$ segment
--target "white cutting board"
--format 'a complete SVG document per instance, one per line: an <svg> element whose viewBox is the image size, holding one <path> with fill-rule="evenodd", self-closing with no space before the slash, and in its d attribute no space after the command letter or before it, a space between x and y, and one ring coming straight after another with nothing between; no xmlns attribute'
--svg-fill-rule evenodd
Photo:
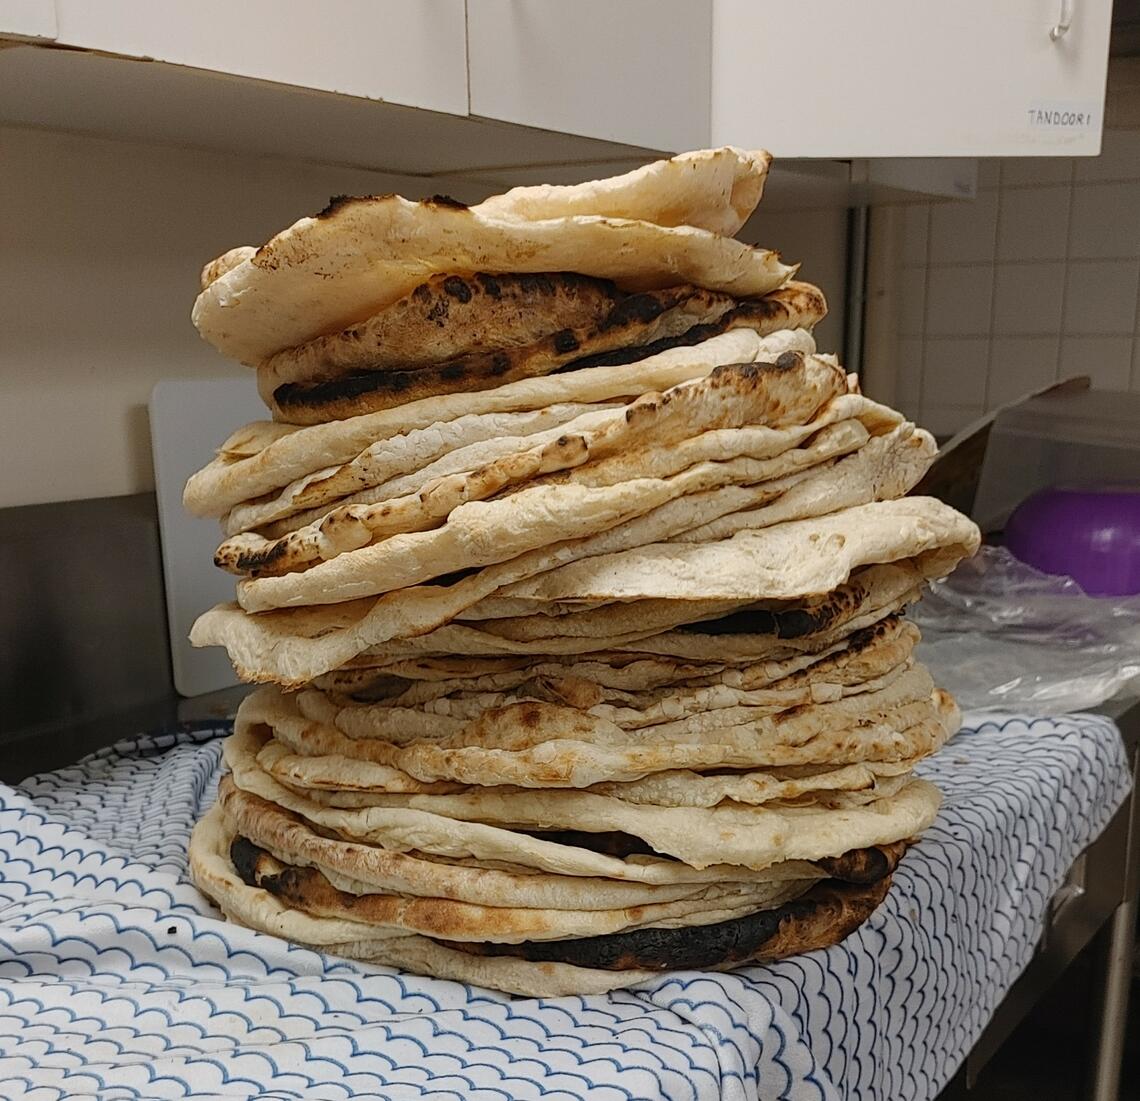
<svg viewBox="0 0 1140 1101"><path fill-rule="evenodd" d="M218 602L233 600L235 577L213 566L212 556L222 538L217 520L196 518L182 508L182 489L188 477L210 461L217 447L242 424L269 417L251 376L235 379L167 380L158 383L152 392L149 408L174 687L182 696L195 696L232 686L238 682L223 648L193 649L188 640L189 629L198 615Z"/></svg>

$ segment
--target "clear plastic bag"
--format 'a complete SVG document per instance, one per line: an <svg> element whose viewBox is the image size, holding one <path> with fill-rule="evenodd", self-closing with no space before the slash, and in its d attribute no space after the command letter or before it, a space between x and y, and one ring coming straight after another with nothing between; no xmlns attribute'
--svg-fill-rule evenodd
<svg viewBox="0 0 1140 1101"><path fill-rule="evenodd" d="M1046 715L1093 708L1115 697L1140 697L1140 597L1090 597L1070 578L1047 575L1018 560L1005 548L987 546L943 581L936 582L910 614L924 635L917 653L939 684L955 696L963 710L985 710Z"/></svg>

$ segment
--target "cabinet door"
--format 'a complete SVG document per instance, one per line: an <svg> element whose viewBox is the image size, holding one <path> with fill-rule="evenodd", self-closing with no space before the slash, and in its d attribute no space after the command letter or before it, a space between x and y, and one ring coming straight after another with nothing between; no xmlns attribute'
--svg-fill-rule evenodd
<svg viewBox="0 0 1140 1101"><path fill-rule="evenodd" d="M0 36L8 36L32 39L55 39L57 30L55 8L53 0L0 0Z"/></svg>
<svg viewBox="0 0 1140 1101"><path fill-rule="evenodd" d="M467 113L464 0L239 0L100 0L57 0L59 43L318 90L387 101L456 114Z"/></svg>
<svg viewBox="0 0 1140 1101"><path fill-rule="evenodd" d="M857 157L1094 154L1099 151L1112 0L797 0L714 0L712 32L712 140L716 144L762 145L781 157ZM1065 8L1071 12L1071 26L1055 39L1050 35Z"/></svg>
<svg viewBox="0 0 1140 1101"><path fill-rule="evenodd" d="M470 0L467 11L471 113L478 116L654 149L677 150L707 145L709 136L711 0Z"/></svg>

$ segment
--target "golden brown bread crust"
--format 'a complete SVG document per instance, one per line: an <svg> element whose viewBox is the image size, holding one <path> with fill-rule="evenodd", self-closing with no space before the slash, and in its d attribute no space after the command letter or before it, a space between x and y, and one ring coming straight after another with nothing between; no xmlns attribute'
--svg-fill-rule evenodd
<svg viewBox="0 0 1140 1101"><path fill-rule="evenodd" d="M280 354L259 367L259 389L277 419L296 424L314 424L392 408L422 398L484 389L566 370L631 363L674 347L693 345L733 328L751 328L763 335L785 328L811 328L826 314L826 303L819 289L796 281L762 298L737 300L726 294L685 286L625 295L603 282L561 272L554 276L449 276L427 283L371 321ZM473 313L483 315L473 338L465 331ZM485 289L488 283L513 294L491 297ZM489 322L502 318L501 331Z"/></svg>
<svg viewBox="0 0 1140 1101"><path fill-rule="evenodd" d="M599 322L629 295L608 281L569 273L490 275L437 274L368 319L271 356L259 368L259 386L267 399L275 388L290 383L311 383L338 378L362 370L410 369L448 360L466 354L524 345L561 328Z"/></svg>

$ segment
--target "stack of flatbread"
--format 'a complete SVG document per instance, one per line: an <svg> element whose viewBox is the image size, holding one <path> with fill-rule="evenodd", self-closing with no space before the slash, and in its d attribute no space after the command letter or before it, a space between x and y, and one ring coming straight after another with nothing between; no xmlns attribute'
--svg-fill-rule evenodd
<svg viewBox="0 0 1140 1101"><path fill-rule="evenodd" d="M632 984L664 969L724 967L829 945L855 929L883 899L898 859L936 814L938 793L911 770L956 729L956 708L912 656L918 632L900 616L929 578L943 576L978 544L972 523L933 499L906 497L935 456L932 437L873 400L811 338L825 301L774 254L733 239L761 196L769 157L729 148L685 155L586 186L519 188L469 209L449 200L340 199L256 249L235 249L207 266L193 320L217 348L254 367L273 420L242 428L186 486L186 506L223 526L215 563L237 575L237 601L208 611L193 628L195 645L224 645L242 677L263 684L243 703L225 752L230 771L190 847L195 882L235 921L343 955L524 994L589 993Z"/></svg>

